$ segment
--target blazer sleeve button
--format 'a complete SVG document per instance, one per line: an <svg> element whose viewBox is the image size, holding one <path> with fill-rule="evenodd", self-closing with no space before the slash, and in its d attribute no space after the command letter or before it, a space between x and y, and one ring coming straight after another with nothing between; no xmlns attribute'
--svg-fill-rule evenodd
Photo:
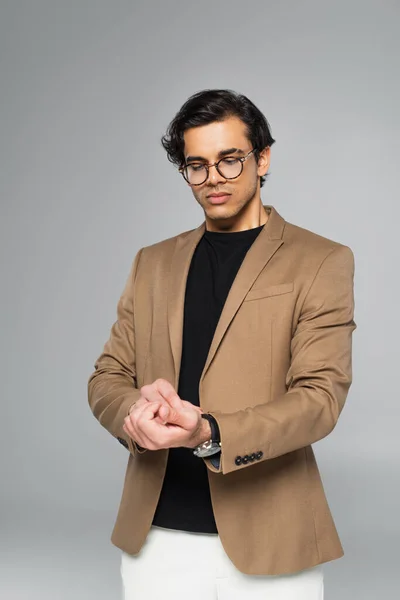
<svg viewBox="0 0 400 600"><path fill-rule="evenodd" d="M257 451L256 458L258 460L260 460L262 458L263 454L262 450L261 452L260 450L258 453Z"/></svg>
<svg viewBox="0 0 400 600"><path fill-rule="evenodd" d="M238 466L242 464L242 458L241 456L237 456L235 459L235 464Z"/></svg>
<svg viewBox="0 0 400 600"><path fill-rule="evenodd" d="M252 462L256 459L256 455L257 454L253 453L249 456L249 460Z"/></svg>
<svg viewBox="0 0 400 600"><path fill-rule="evenodd" d="M242 463L245 464L247 464L249 461L249 457L250 456L246 455L242 458Z"/></svg>

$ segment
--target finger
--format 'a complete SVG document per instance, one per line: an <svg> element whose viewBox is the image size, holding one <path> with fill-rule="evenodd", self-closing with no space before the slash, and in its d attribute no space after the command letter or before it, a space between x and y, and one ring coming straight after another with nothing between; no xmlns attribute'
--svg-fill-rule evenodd
<svg viewBox="0 0 400 600"><path fill-rule="evenodd" d="M138 433L134 424L134 421L132 420L128 417L127 416L124 420L123 428L130 437L136 441Z"/></svg>
<svg viewBox="0 0 400 600"><path fill-rule="evenodd" d="M192 408L201 413L203 413L204 412L202 408L199 406L195 405L188 401L184 400L182 400L183 406L186 408Z"/></svg>
<svg viewBox="0 0 400 600"><path fill-rule="evenodd" d="M171 383L164 379L158 379L155 383L156 388L161 395L174 409L178 410L183 407L182 399L179 396L174 388Z"/></svg>
<svg viewBox="0 0 400 600"><path fill-rule="evenodd" d="M200 415L199 411L194 408L189 402L188 405L179 410L175 410L175 409L171 407L168 415L166 418L168 425L177 426L189 432L194 427L198 426Z"/></svg>
<svg viewBox="0 0 400 600"><path fill-rule="evenodd" d="M140 388L141 395L149 402L153 402L157 401L162 402L166 402L161 393L160 393L154 382L154 383L145 385Z"/></svg>
<svg viewBox="0 0 400 600"><path fill-rule="evenodd" d="M159 409L158 414L163 425L167 423L177 425L186 428L190 428L193 422L197 422L199 413L202 414L202 409L185 400L181 400L181 406L177 410L168 404L162 404Z"/></svg>
<svg viewBox="0 0 400 600"><path fill-rule="evenodd" d="M165 406L162 401L155 401L153 402L148 402L139 413L136 421L138 423L145 420L154 420L158 414L160 409Z"/></svg>
<svg viewBox="0 0 400 600"><path fill-rule="evenodd" d="M151 401L147 400L146 398L142 397L137 401L133 407L132 406L128 415L132 420L134 422L143 411L148 405ZM160 407L163 404L168 404L163 400L158 400L160 401L156 401Z"/></svg>
<svg viewBox="0 0 400 600"><path fill-rule="evenodd" d="M170 418L171 410L168 404L162 404L159 409L158 411L158 415L159 419L162 424L166 424Z"/></svg>
<svg viewBox="0 0 400 600"><path fill-rule="evenodd" d="M149 403L145 398L141 405L137 404L125 418L123 423L127 426L129 434L133 436L137 434L137 424L140 417L145 409L152 405L153 405L153 411L158 411L161 405L161 402Z"/></svg>
<svg viewBox="0 0 400 600"><path fill-rule="evenodd" d="M136 429L131 426L128 431L128 427L124 424L123 427L124 431L128 434L131 439L142 447L148 449L153 449L152 447L152 443L149 439L143 432L139 433Z"/></svg>
<svg viewBox="0 0 400 600"><path fill-rule="evenodd" d="M134 428L131 423L124 423L123 425L123 429L126 434L134 441L138 443L139 445L143 446L141 437Z"/></svg>
<svg viewBox="0 0 400 600"><path fill-rule="evenodd" d="M134 426L138 432L138 435L146 439L146 447L154 450L167 447L165 444L165 439L168 434L167 425L163 422L161 420L158 414L158 408L155 403L149 403L147 408L143 410L136 421Z"/></svg>
<svg viewBox="0 0 400 600"><path fill-rule="evenodd" d="M124 419L124 429L133 440L143 447L150 449L155 449L153 442L146 434L143 430L143 424L150 420L156 415L161 403L151 403L144 401L143 405L132 414ZM145 411L144 420L140 417Z"/></svg>
<svg viewBox="0 0 400 600"><path fill-rule="evenodd" d="M189 409L184 409L178 412L171 408L171 412L176 414L177 418L175 424L173 421L174 415L169 418L169 422L165 425L158 423L156 419L157 415L155 403L149 403L147 407L141 413L139 418L134 420L133 429L133 433L132 437L142 446L152 450L156 450L164 448L187 446L194 432L198 430L200 417L199 412L192 405ZM144 440L141 444L139 440Z"/></svg>
<svg viewBox="0 0 400 600"><path fill-rule="evenodd" d="M137 410L141 408L147 404L147 399L141 396L130 408L128 414L131 414L132 412Z"/></svg>

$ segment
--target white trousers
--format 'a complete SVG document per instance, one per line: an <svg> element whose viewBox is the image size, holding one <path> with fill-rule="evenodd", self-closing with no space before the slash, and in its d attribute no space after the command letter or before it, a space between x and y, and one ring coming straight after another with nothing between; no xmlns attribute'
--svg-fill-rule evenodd
<svg viewBox="0 0 400 600"><path fill-rule="evenodd" d="M145 543L138 555L132 555L122 552L121 565L121 573L125 600L319 600L324 600L324 578L322 564L292 574L271 576L242 574L233 564L225 552L218 535L187 532L152 526Z"/></svg>

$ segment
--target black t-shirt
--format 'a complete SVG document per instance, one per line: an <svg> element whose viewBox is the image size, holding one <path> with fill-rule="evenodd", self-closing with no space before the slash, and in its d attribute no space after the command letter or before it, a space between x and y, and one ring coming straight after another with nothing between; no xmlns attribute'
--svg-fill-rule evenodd
<svg viewBox="0 0 400 600"><path fill-rule="evenodd" d="M264 226L230 233L205 231L195 250L189 270L185 295L182 356L178 389L178 394L181 398L199 406L199 382L218 321L231 285L248 250ZM157 526L194 532L217 533L212 507L206 466L201 458L194 456L191 448L170 448L163 486L153 522Z"/></svg>

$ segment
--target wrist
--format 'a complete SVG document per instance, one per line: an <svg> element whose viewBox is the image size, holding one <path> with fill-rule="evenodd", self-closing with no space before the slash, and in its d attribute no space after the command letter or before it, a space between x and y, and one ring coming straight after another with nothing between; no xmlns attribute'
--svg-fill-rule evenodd
<svg viewBox="0 0 400 600"><path fill-rule="evenodd" d="M221 448L220 433L218 423L212 414L203 413L201 418L207 422L208 426L205 430L205 436L202 437L198 444L193 450L194 455L200 458L205 458L221 452Z"/></svg>
<svg viewBox="0 0 400 600"><path fill-rule="evenodd" d="M198 441L196 445L199 445L211 439L212 433L210 424L206 419L202 418L201 419L201 427L199 436Z"/></svg>
<svg viewBox="0 0 400 600"><path fill-rule="evenodd" d="M211 439L211 428L209 423L205 418L200 417L199 427L194 437L190 447L194 448L207 441Z"/></svg>

